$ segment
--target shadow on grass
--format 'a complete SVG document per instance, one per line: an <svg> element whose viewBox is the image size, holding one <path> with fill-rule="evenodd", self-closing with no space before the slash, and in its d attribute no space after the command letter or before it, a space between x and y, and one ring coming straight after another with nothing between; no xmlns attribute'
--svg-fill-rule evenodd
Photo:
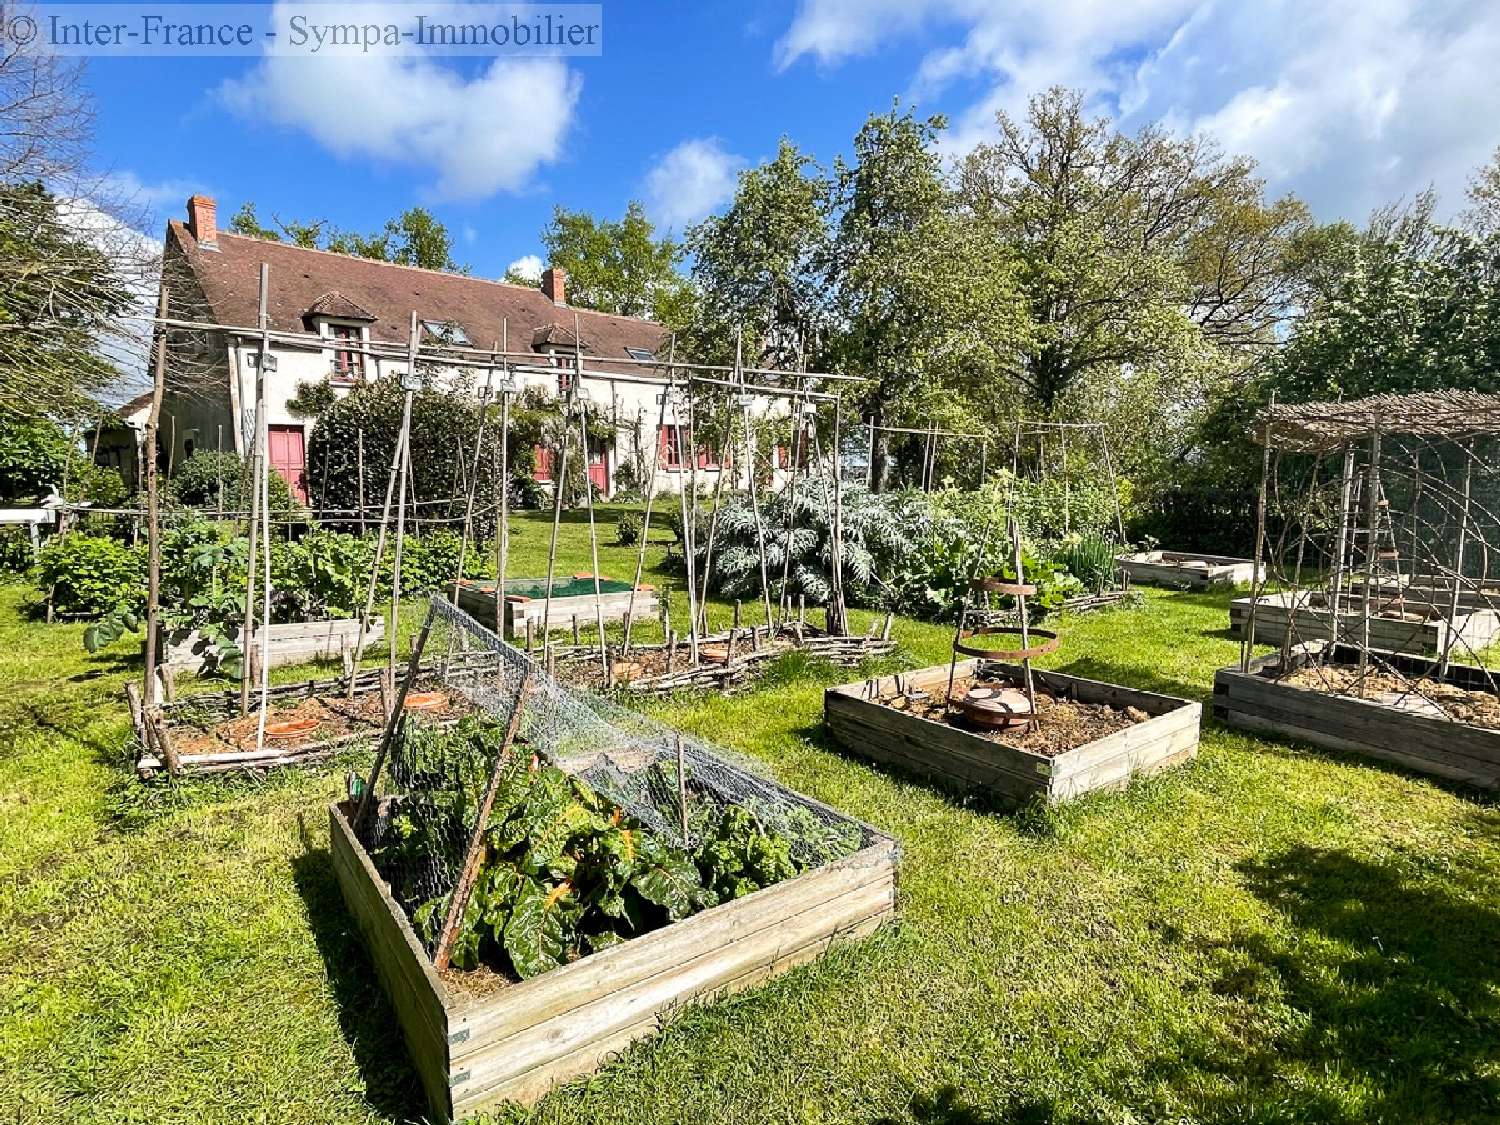
<svg viewBox="0 0 1500 1125"><path fill-rule="evenodd" d="M421 1120L428 1109L420 1082L411 1062L393 1009L380 984L363 941L343 901L327 848L313 845L302 823L303 852L292 860L292 876L306 906L309 924L326 968L343 1038L349 1043L365 1086L366 1096L372 1108L383 1117L400 1121Z"/></svg>
<svg viewBox="0 0 1500 1125"><path fill-rule="evenodd" d="M1227 1090L1192 1111L1198 1120L1315 1121L1337 1124L1383 1121L1494 1121L1500 1113L1500 1077L1493 1064L1500 1051L1500 942L1500 910L1417 880L1415 863L1373 863L1340 851L1304 845L1239 867L1249 890L1282 916L1290 932L1261 932L1210 945L1207 952L1221 969L1212 991L1239 1002L1273 1033L1226 1034L1216 1042L1195 1042L1164 1068L1166 1080L1187 1098L1192 1091ZM1224 1085L1202 1082L1204 1070L1223 1076Z"/></svg>
<svg viewBox="0 0 1500 1125"><path fill-rule="evenodd" d="M1057 1120L1054 1105L1050 1099L1030 1099L998 1115L978 1111L966 1103L960 1090L952 1085L943 1085L931 1094L918 1095L911 1103L908 1118L883 1117L872 1120L870 1125L899 1125L908 1120L919 1125L1050 1125Z"/></svg>
<svg viewBox="0 0 1500 1125"><path fill-rule="evenodd" d="M1046 670L1191 700L1206 700L1212 695L1212 685L1164 676L1147 665L1131 664L1091 657L1082 657Z"/></svg>

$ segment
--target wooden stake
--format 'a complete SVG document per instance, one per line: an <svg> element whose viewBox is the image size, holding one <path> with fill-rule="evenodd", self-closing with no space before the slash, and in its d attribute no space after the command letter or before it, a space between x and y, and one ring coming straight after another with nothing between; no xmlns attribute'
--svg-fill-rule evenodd
<svg viewBox="0 0 1500 1125"><path fill-rule="evenodd" d="M580 431L584 472L584 490L588 517L591 557L595 598L595 610L598 633L600 665L607 686L610 672L603 612L597 530L595 518L592 480L590 474L586 401L580 397L578 401ZM575 340L580 330L575 313ZM575 616L575 644L577 626Z"/></svg>
<svg viewBox="0 0 1500 1125"><path fill-rule="evenodd" d="M161 540L159 514L159 491L157 457L157 435L164 393L167 341L166 328L158 327L156 331L152 400L146 423L144 439L148 529L148 579L147 624L144 659L144 705L148 709L157 704L156 673L160 608ZM167 285L163 283L159 294L158 317L164 319L167 315L169 298Z"/></svg>
<svg viewBox="0 0 1500 1125"><path fill-rule="evenodd" d="M1010 532L1013 549L1013 563L1018 585L1025 585L1025 578L1021 534L1018 521L1009 516ZM1027 728L1034 728L1037 722L1036 700L1032 673L1031 658L1025 655L1022 660L1025 692L1031 716ZM1016 594L1016 600L1022 646L1023 650L1030 648L1029 637L1029 616L1025 594Z"/></svg>
<svg viewBox="0 0 1500 1125"><path fill-rule="evenodd" d="M688 847L688 813L685 778L685 754L683 738L681 732L676 732L676 751L677 779L682 838L684 847Z"/></svg>
<svg viewBox="0 0 1500 1125"><path fill-rule="evenodd" d="M650 461L653 468L647 486L637 562L624 620L624 635L622 653L628 657L631 643L631 624L636 595L642 580L653 506L661 464L661 444L664 437L667 406L673 384L673 365L675 361L675 333L670 344L666 387L662 390L658 424L653 443L653 454Z"/></svg>
<svg viewBox="0 0 1500 1125"><path fill-rule="evenodd" d="M1467 534L1470 516L1472 472L1474 457L1473 445L1471 441L1463 446L1465 458L1462 482L1462 503L1455 555L1454 574L1443 644L1438 667L1438 681L1445 681L1448 673L1453 643L1455 639L1457 617L1463 578Z"/></svg>
<svg viewBox="0 0 1500 1125"><path fill-rule="evenodd" d="M265 382L269 351L268 316L268 265L262 262L259 273L258 323L260 333L257 354L252 450L249 468L249 481L252 492L248 550L244 623L241 635L242 667L240 698L240 712L242 716L248 714L251 670L250 648L254 631L255 574L259 532L261 496L259 487L260 463L267 455L260 437L265 426Z"/></svg>
<svg viewBox="0 0 1500 1125"><path fill-rule="evenodd" d="M480 871L481 861L484 851L484 838L502 775L507 764L521 723L532 677L529 672L520 685L502 743L496 755L490 775L482 795L458 880L452 894L449 907L433 957L434 968L440 973L448 967L454 942Z"/></svg>
<svg viewBox="0 0 1500 1125"><path fill-rule="evenodd" d="M1272 436L1272 417L1275 407L1275 395L1273 391L1269 403L1263 437L1262 477L1258 495L1256 533L1253 557L1256 562L1263 557L1266 528ZM1252 565L1252 588L1250 606L1241 645L1241 672L1248 672L1254 648L1255 628L1258 603L1263 584L1256 581L1258 570Z"/></svg>
<svg viewBox="0 0 1500 1125"><path fill-rule="evenodd" d="M386 724L363 792L351 826L357 833L367 811L373 802L376 785L398 727L403 720L405 700L419 673L422 655L428 639L434 618L434 609L429 605L429 610L413 645L412 657L389 712Z"/></svg>
<svg viewBox="0 0 1500 1125"><path fill-rule="evenodd" d="M409 324L408 369L402 423L403 439L400 443L400 468L398 474L395 536L391 598L388 620L388 651L387 666L393 677L396 663L397 639L399 621L407 491L410 487L411 446L410 429L415 387L417 382L418 339L419 325L416 309L411 311Z"/></svg>
<svg viewBox="0 0 1500 1125"><path fill-rule="evenodd" d="M1366 475L1367 496L1366 501L1365 564L1364 587L1361 607L1362 633L1358 659L1357 693L1363 698L1369 659L1373 587L1378 553L1377 528L1380 506L1380 474L1381 434L1378 426L1371 432L1369 462Z"/></svg>

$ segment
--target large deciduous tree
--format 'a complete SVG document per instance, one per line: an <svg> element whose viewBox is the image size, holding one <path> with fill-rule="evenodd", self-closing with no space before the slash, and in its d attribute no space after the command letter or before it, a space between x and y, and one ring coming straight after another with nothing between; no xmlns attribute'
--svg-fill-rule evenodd
<svg viewBox="0 0 1500 1125"><path fill-rule="evenodd" d="M789 140L782 138L775 159L740 173L734 200L722 215L711 216L687 231L686 246L693 259L692 276L698 299L696 314L684 334L686 348L697 360L725 359L731 355L737 333L742 333L748 362L790 367L807 353L812 327L826 316L827 296L822 272L829 239L827 210L831 185L821 169Z"/></svg>
<svg viewBox="0 0 1500 1125"><path fill-rule="evenodd" d="M655 319L666 324L678 324L687 316L690 294L686 281L677 271L683 249L670 237L658 237L641 203L632 200L620 221L600 219L586 212L556 207L552 219L541 235L551 265L566 269L568 301L578 306L614 314Z"/></svg>
<svg viewBox="0 0 1500 1125"><path fill-rule="evenodd" d="M1029 344L1016 351L1006 368L1045 414L1055 414L1090 376L1172 365L1186 352L1208 348L1260 351L1273 347L1277 325L1293 308L1297 293L1286 268L1290 245L1310 225L1304 207L1291 197L1269 203L1248 159L1223 157L1207 139L1178 137L1152 124L1132 136L1121 133L1106 119L1087 117L1080 93L1056 89L1032 100L1023 121L998 113L996 138L976 149L962 165L960 187L965 205L979 223L1014 250L1033 329Z"/></svg>

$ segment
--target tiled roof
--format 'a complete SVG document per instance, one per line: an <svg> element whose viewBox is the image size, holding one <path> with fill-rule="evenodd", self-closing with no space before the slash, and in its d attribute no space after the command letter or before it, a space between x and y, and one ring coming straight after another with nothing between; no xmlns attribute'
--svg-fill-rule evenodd
<svg viewBox="0 0 1500 1125"><path fill-rule="evenodd" d="M574 314L593 367L605 368L611 358L628 359L627 347L655 352L664 342L666 331L653 321L556 306L539 289L349 256L219 232L216 251L202 249L184 222L171 220L167 235L169 250L179 247L203 290L218 323L246 327L256 326L259 267L263 261L269 268L269 325L273 330L306 332L305 315L325 298L336 297L373 318L368 328L372 340L405 343L412 310L422 320L456 321L475 347L485 348L501 341L504 322L511 351L543 346L532 341L560 331L556 345L572 348ZM622 364L620 370L636 374L650 371Z"/></svg>
<svg viewBox="0 0 1500 1125"><path fill-rule="evenodd" d="M304 317L322 317L374 321L377 317L336 290L331 290L318 298L305 312Z"/></svg>

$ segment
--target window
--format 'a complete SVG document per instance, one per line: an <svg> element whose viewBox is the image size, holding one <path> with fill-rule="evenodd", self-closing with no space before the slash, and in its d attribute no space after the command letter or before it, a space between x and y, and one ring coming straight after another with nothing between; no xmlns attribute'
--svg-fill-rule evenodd
<svg viewBox="0 0 1500 1125"><path fill-rule="evenodd" d="M661 426L659 438L659 460L663 467L670 471L680 471L683 467L681 454L688 446L686 427L670 424ZM699 444L696 456L697 468L717 470L722 466L719 453L714 443L705 441Z"/></svg>
<svg viewBox="0 0 1500 1125"><path fill-rule="evenodd" d="M421 325L426 335L436 343L460 346L470 345L470 340L462 326L454 321L422 320Z"/></svg>
<svg viewBox="0 0 1500 1125"><path fill-rule="evenodd" d="M364 379L364 355L359 351L336 348L333 357L333 376L337 381L354 382ZM363 331L358 325L332 324L328 326L330 338L336 342L359 347L363 342Z"/></svg>
<svg viewBox="0 0 1500 1125"><path fill-rule="evenodd" d="M575 371L571 368L562 368L558 374L558 392L560 396L566 396L572 389L574 382Z"/></svg>
<svg viewBox="0 0 1500 1125"><path fill-rule="evenodd" d="M653 361L655 358L654 352L646 349L631 347L626 347L626 351L630 358L642 361Z"/></svg>
<svg viewBox="0 0 1500 1125"><path fill-rule="evenodd" d="M681 463L680 452L683 446L679 441L678 426L667 424L660 427L659 450L659 459L666 469L676 471L681 469Z"/></svg>

